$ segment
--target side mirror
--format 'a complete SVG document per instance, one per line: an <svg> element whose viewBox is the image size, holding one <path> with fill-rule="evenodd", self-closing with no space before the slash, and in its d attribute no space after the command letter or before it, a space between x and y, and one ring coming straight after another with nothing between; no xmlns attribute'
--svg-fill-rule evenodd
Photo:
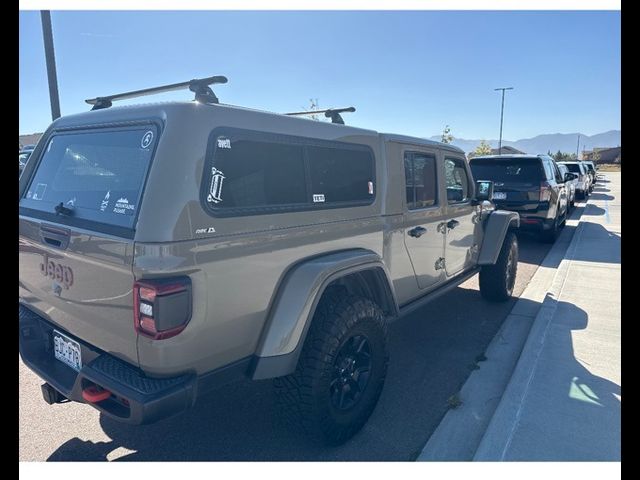
<svg viewBox="0 0 640 480"><path fill-rule="evenodd" d="M564 176L564 182L571 181L577 178L577 176L576 174L567 172Z"/></svg>
<svg viewBox="0 0 640 480"><path fill-rule="evenodd" d="M476 185L475 200L479 203L486 200L490 201L493 199L493 195L494 185L493 181L485 180L476 180Z"/></svg>

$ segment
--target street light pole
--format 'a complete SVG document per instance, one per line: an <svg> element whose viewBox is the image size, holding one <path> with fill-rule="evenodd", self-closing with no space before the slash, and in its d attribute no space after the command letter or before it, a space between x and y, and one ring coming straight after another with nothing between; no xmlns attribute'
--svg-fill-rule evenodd
<svg viewBox="0 0 640 480"><path fill-rule="evenodd" d="M60 109L57 82L57 76L55 62L51 21L50 11L44 10L41 13L41 17L44 43L46 62L48 81L52 118L53 121L61 116Z"/></svg>
<svg viewBox="0 0 640 480"><path fill-rule="evenodd" d="M501 113L500 125L499 146L499 153L497 154L501 155L502 132L503 124L504 99L505 91L506 90L513 90L513 87L502 87L498 88L495 88L494 91L502 90Z"/></svg>

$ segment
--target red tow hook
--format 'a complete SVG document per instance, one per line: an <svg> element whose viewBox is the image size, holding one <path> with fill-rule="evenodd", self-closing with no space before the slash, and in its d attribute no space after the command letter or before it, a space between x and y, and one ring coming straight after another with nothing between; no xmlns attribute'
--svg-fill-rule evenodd
<svg viewBox="0 0 640 480"><path fill-rule="evenodd" d="M96 403L105 400L111 396L111 392L95 385L92 385L82 390L82 395L83 399L90 403Z"/></svg>

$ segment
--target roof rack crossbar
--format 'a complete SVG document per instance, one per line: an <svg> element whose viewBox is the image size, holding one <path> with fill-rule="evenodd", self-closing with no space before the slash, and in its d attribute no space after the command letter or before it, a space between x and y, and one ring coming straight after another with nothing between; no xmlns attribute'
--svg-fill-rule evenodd
<svg viewBox="0 0 640 480"><path fill-rule="evenodd" d="M188 88L191 91L195 93L195 100L202 103L215 104L220 102L213 92L209 85L216 84L225 84L229 80L224 76L212 76L200 79L193 79L188 81L122 93L89 99L84 100L88 104L93 105L92 110L96 110L111 107L113 101L126 99Z"/></svg>
<svg viewBox="0 0 640 480"><path fill-rule="evenodd" d="M345 108L340 108L334 109L334 108L322 110L305 111L301 112L295 112L285 113L285 115L291 116L312 115L322 113L326 116L324 117L331 118L332 123L340 124L344 125L344 121L340 114L344 112L354 112L356 111L355 107L347 107Z"/></svg>

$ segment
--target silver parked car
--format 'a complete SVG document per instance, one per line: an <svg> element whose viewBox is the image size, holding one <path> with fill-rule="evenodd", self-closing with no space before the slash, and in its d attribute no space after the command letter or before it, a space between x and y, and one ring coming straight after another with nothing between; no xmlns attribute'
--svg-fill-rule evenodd
<svg viewBox="0 0 640 480"><path fill-rule="evenodd" d="M590 192L594 190L593 189L597 181L597 169L595 163L592 161L581 161L585 167L586 167L591 179Z"/></svg>
<svg viewBox="0 0 640 480"><path fill-rule="evenodd" d="M584 162L575 161L571 162L558 162L558 165L564 165L568 170L568 171L577 175L575 187L576 195L576 199L585 199L589 196L591 189L591 179L586 166L582 163Z"/></svg>
<svg viewBox="0 0 640 480"><path fill-rule="evenodd" d="M576 187L578 183L578 175L572 173L568 170L567 166L561 163L557 163L559 169L564 180L566 190L568 207L569 209L573 209L575 205L576 191Z"/></svg>

